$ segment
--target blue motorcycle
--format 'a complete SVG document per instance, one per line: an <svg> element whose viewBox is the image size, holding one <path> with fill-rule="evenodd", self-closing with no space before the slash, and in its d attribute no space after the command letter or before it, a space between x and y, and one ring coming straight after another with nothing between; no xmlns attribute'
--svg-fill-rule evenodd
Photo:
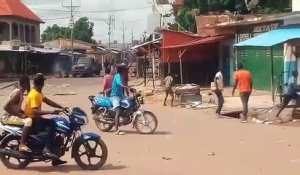
<svg viewBox="0 0 300 175"><path fill-rule="evenodd" d="M60 116L50 119L55 121L55 136L52 151L59 157L64 156L67 151L71 150L71 156L82 169L87 170L98 170L105 164L108 154L106 145L98 134L90 133L82 133L81 127L88 123L88 119L86 113L79 108L73 108L72 110L66 109L63 113L69 118L67 119L62 116ZM21 127L6 125L0 122L0 129L4 130L3 137L0 144L0 158L2 162L7 168L14 169L23 169L31 163L44 161L45 162L52 161L48 158L42 155L42 151L45 146L45 142L47 138L45 133L42 132L34 135L30 135L28 139L27 145L32 151L32 153L27 153L19 152L18 149L22 133L22 129Z"/></svg>
<svg viewBox="0 0 300 175"><path fill-rule="evenodd" d="M128 125L132 123L134 128L141 134L150 134L154 133L158 125L158 121L156 116L152 112L145 110L141 109L141 106L144 102L142 95L134 90L136 89L131 89L132 97L125 97L121 100L120 104L121 106L121 110L119 120L119 125L122 126ZM92 105L91 110L92 110L93 118L95 122L98 129L104 132L108 132L114 127L115 123L115 110L114 110L111 102L110 97L107 97L99 95L97 96L89 96L89 99Z"/></svg>

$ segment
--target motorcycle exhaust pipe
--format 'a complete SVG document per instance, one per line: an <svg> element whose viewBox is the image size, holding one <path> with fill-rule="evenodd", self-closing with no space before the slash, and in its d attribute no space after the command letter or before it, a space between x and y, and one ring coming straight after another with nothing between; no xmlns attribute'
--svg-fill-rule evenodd
<svg viewBox="0 0 300 175"><path fill-rule="evenodd" d="M0 149L0 155L8 156L13 157L19 159L24 159L28 158L26 155L20 152L13 150L4 149Z"/></svg>
<svg viewBox="0 0 300 175"><path fill-rule="evenodd" d="M114 124L114 122L112 121L108 121L104 119L95 117L93 119L98 122L100 122L106 124Z"/></svg>

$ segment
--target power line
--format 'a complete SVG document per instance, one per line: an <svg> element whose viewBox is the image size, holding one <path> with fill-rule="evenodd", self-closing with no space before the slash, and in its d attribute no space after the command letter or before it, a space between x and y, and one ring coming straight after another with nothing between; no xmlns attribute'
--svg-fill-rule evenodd
<svg viewBox="0 0 300 175"><path fill-rule="evenodd" d="M69 10L65 10L53 9L48 9L38 8L32 7L31 9L39 10L43 11L47 11L60 12L69 12Z"/></svg>
<svg viewBox="0 0 300 175"><path fill-rule="evenodd" d="M59 17L55 18L42 18L42 20L47 21L52 20L56 20L69 19L69 17Z"/></svg>
<svg viewBox="0 0 300 175"><path fill-rule="evenodd" d="M74 9L74 12L92 13L102 13L111 12L126 11L135 10L144 9L151 8L151 6L146 6L142 7L130 8L118 9L102 10L79 10L75 11ZM52 9L36 8L33 7L32 9L46 11L64 12L71 12L67 10Z"/></svg>
<svg viewBox="0 0 300 175"><path fill-rule="evenodd" d="M96 13L109 12L127 11L134 10L144 9L151 8L151 6L145 6L143 7L132 8L128 9L130 8L122 9L117 9L103 10L96 10L92 11L94 10L84 11L76 11L79 12Z"/></svg>

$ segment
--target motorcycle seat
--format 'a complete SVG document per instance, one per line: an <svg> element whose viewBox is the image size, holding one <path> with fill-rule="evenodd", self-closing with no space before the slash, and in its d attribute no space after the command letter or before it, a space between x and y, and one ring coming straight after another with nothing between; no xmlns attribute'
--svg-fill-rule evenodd
<svg viewBox="0 0 300 175"><path fill-rule="evenodd" d="M0 122L3 126L8 126L15 127L22 128L25 126L23 125L19 125L7 123L2 120Z"/></svg>

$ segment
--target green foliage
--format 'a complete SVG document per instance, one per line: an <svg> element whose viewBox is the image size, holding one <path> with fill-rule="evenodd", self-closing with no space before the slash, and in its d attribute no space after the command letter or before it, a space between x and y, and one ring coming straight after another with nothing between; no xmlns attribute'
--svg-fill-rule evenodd
<svg viewBox="0 0 300 175"><path fill-rule="evenodd" d="M193 16L191 14L189 9L187 8L183 8L179 13L176 20L177 20L181 27L179 27L179 30L187 30L195 33L197 29L196 26L195 20Z"/></svg>
<svg viewBox="0 0 300 175"><path fill-rule="evenodd" d="M94 40L92 39L93 35L93 31L94 23L90 22L87 17L83 17L74 23L74 39L92 43ZM58 25L54 24L52 27L48 26L42 35L42 39L44 42L47 41L55 40L61 38L65 38L70 39L71 37L71 29L67 27L59 27Z"/></svg>
<svg viewBox="0 0 300 175"><path fill-rule="evenodd" d="M82 41L89 42L93 42L92 38L93 36L93 31L94 23L90 22L89 21L87 17L83 17L76 21L76 22L74 26L74 38Z"/></svg>
<svg viewBox="0 0 300 175"><path fill-rule="evenodd" d="M247 13L251 13L251 11L248 11L245 2L245 0L185 0L184 8L180 11L179 12L176 18L177 21L183 28L192 32L196 32L196 24L195 19L191 16L190 11L193 9L197 8L199 9L201 14L206 14L209 12L217 12L222 13L226 10L228 10L232 12L237 11L241 12L243 14ZM254 12L265 13L281 13L285 11L285 9L290 7L290 0L260 0L259 7L261 8L257 10ZM248 4L250 1L252 0L248 0Z"/></svg>

